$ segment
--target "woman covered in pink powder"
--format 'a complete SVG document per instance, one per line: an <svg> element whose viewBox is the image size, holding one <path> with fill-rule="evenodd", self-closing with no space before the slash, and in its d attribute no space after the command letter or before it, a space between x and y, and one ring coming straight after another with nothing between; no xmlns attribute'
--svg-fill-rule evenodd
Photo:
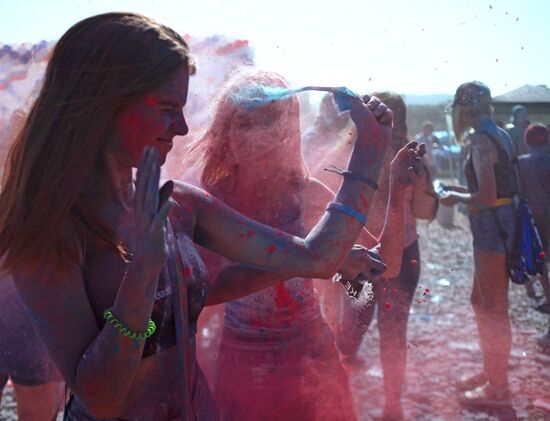
<svg viewBox="0 0 550 421"><path fill-rule="evenodd" d="M0 193L0 270L9 273L29 319L72 395L64 413L66 421L144 420L167 421L218 420L218 415L195 355L195 325L205 303L237 298L257 291L259 287L246 281L216 285L209 292L207 272L197 252L196 245L236 261L277 273L283 278L292 276L329 278L341 267L363 229L373 187L348 177L311 233L300 238L250 220L202 190L180 182L160 183L160 169L173 149L174 139L189 132L183 111L187 101L190 78L196 69L187 44L175 31L143 15L116 12L92 16L72 25L55 45L41 89L11 147ZM349 172L363 181L377 179L393 120L392 112L377 99L364 103L358 99L351 103L351 115L358 128L356 147L350 159ZM371 268L359 261L359 271L345 269L354 277ZM364 249L359 249L364 261L372 258Z"/></svg>
<svg viewBox="0 0 550 421"><path fill-rule="evenodd" d="M275 285L280 276L263 272L251 267L231 263L212 256L206 260L213 276L214 289L231 283L249 283L257 286L259 292L225 304L224 326L218 355L214 390L224 420L352 420L356 418L346 373L340 362L333 335L323 318L311 279L297 277ZM261 86L288 88L287 82L275 73L250 70L236 75L226 86L220 97L210 128L198 144L204 167L201 179L203 188L248 217L292 234L301 235L309 230L324 211L324 205L333 195L326 186L309 176L300 147L299 109L297 100L293 97L252 109L246 106L247 101L261 94ZM381 252L390 273L398 273L403 239L403 189L411 177L411 167L419 157L413 145L403 149L392 164L392 191L390 195L390 212L382 238ZM369 248L379 243L365 229L360 241ZM277 245L266 248L266 253L277 252Z"/></svg>

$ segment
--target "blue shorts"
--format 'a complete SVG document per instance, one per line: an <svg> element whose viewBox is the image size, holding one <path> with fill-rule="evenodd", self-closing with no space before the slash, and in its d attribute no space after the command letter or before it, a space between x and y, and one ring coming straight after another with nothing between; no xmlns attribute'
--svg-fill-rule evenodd
<svg viewBox="0 0 550 421"><path fill-rule="evenodd" d="M489 209L484 209L469 213L470 226L473 237L473 248L476 250L498 253L506 253L505 244L500 230L504 232L508 249L511 250L513 246L516 232L516 208L514 203L510 204Z"/></svg>

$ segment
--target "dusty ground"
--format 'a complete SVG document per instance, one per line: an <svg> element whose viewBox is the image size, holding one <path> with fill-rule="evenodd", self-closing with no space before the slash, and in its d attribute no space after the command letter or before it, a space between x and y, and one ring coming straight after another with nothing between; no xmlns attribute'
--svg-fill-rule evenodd
<svg viewBox="0 0 550 421"><path fill-rule="evenodd" d="M407 419L422 421L495 420L550 420L550 414L534 408L533 403L536 398L545 397L550 400L550 357L539 352L536 348L533 339L538 332L542 332L547 324L547 318L533 310L533 301L527 297L523 287L512 285L510 296L513 331L513 348L511 360L511 387L514 394L514 410L499 414L475 413L462 410L457 403L453 381L459 375L466 372L474 372L480 367L481 359L477 342L477 335L470 307L468 303L472 276L471 240L466 218L460 214L455 214L455 229L444 229L436 222L429 225L419 224L423 265L420 285L431 290L427 302L414 303L409 325L409 358L404 403ZM376 326L373 324L364 341L360 352L365 364L352 375L352 383L360 420L377 419L381 414L382 396L381 391L382 375L378 359L378 338ZM0 419L12 421L17 419L12 389L7 387L0 408Z"/></svg>
<svg viewBox="0 0 550 421"><path fill-rule="evenodd" d="M550 357L539 352L534 344L534 336L545 329L549 318L533 310L534 301L527 297L524 287L512 284L510 293L511 313L513 329L513 348L510 363L510 383L514 398L514 410L491 415L481 412L476 413L463 410L457 403L454 381L460 374L473 373L481 367L481 357L477 340L477 334L469 302L472 274L472 257L471 239L467 219L461 214L456 213L454 219L456 228L444 229L436 222L429 224L419 223L419 232L423 265L419 284L431 290L426 303L415 300L411 313L408 336L409 350L404 402L407 419L423 421L494 420L550 420L550 414L534 408L532 404L536 398L545 397L550 400ZM375 419L381 416L382 398L382 374L379 360L377 327L373 325L365 338L360 353L366 363L351 376L358 412L362 420Z"/></svg>

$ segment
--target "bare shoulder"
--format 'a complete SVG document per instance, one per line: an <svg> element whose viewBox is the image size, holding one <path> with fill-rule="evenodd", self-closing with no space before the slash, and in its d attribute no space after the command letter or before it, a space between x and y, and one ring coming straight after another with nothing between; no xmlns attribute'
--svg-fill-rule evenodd
<svg viewBox="0 0 550 421"><path fill-rule="evenodd" d="M480 161L484 161L488 159L496 163L497 157L497 150L490 137L484 134L474 134L472 137L472 153L474 158Z"/></svg>
<svg viewBox="0 0 550 421"><path fill-rule="evenodd" d="M477 153L484 155L489 155L496 158L496 150L495 146L489 136L482 134L474 134L472 137L472 152Z"/></svg>
<svg viewBox="0 0 550 421"><path fill-rule="evenodd" d="M174 189L172 194L172 198L180 204L189 204L197 200L202 196L209 195L205 191L198 187L182 181L174 181Z"/></svg>
<svg viewBox="0 0 550 421"><path fill-rule="evenodd" d="M182 230L190 235L196 225L197 217L206 202L211 196L209 193L195 186L181 181L174 181L174 189L171 197L173 204L170 215L170 219L175 226L176 231Z"/></svg>

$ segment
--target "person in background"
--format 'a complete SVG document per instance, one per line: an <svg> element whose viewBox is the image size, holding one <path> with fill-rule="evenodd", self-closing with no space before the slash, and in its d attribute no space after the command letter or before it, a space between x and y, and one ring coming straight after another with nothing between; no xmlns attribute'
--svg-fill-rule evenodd
<svg viewBox="0 0 550 421"><path fill-rule="evenodd" d="M272 280L279 277L253 268L205 255L205 260L212 271L214 284L231 284L243 282L271 287L225 304L224 326L218 354L214 391L224 420L354 420L355 413L345 370L341 363L329 325L323 318L312 278L296 277L274 286ZM247 107L247 100L262 86L288 88L288 83L276 73L254 69L237 73L225 87L215 110L211 125L204 137L197 142L203 162L202 188L250 218L296 235L308 230L324 211L325 203L334 195L327 187L309 175L301 153L300 119L297 99L292 97L252 109ZM403 239L403 196L410 174L408 157L416 148L402 148L391 166L392 189L386 193L391 196L388 222L382 217L378 231L384 231L380 253L386 262L390 273L398 273ZM358 241L371 248L380 242L365 231ZM337 283L338 292L345 290Z"/></svg>
<svg viewBox="0 0 550 421"><path fill-rule="evenodd" d="M525 140L524 133L526 129L530 122L527 118L528 111L526 107L522 105L516 105L511 109L510 123L505 127L512 139L515 148L515 152L516 156L528 153L528 149Z"/></svg>
<svg viewBox="0 0 550 421"><path fill-rule="evenodd" d="M431 220L435 218L438 206L438 198L434 191L430 174L425 165L421 165L415 182L405 188L404 216L405 226L401 269L396 277L383 275L384 279L373 284L375 304L361 307L342 306L342 321L339 326L338 341L339 348L344 357L352 364L356 362L358 351L376 308L380 341L380 355L384 378L384 387L385 399L383 421L403 420L404 416L401 402L407 357L407 327L409 312L418 283L421 267L421 260L416 227L416 219ZM379 188L374 196L369 214L368 230L378 235L384 222L390 191L390 163L402 147L407 144L406 106L401 96L391 92L378 92L373 94L387 104L394 113L394 125L390 144L386 152L382 169L378 182Z"/></svg>
<svg viewBox="0 0 550 421"><path fill-rule="evenodd" d="M518 172L520 179L522 197L528 201L542 244L545 255L545 263L540 281L544 292L544 301L537 306L537 310L546 313L550 313L550 289L547 266L548 246L550 238L550 157L545 151L548 147L549 141L548 137L549 133L548 129L544 124L536 123L528 126L525 132L525 142L529 153L518 156ZM545 351L550 351L550 324L548 331L543 335L537 338L537 342Z"/></svg>
<svg viewBox="0 0 550 421"><path fill-rule="evenodd" d="M477 324L483 360L483 370L472 377L463 377L456 383L460 393L459 402L467 407L506 406L511 405L511 395L508 385L508 365L512 341L508 295L509 282L506 266L506 250L511 248L515 233L516 214L513 199L517 193L517 183L511 157L511 141L507 133L496 125L492 118L491 92L484 83L474 81L462 84L457 89L452 107L454 129L457 140L461 142L466 132L470 131L471 146L464 165L464 172L468 187L450 186L439 202L448 207L462 202L467 205L473 238L474 276L471 300Z"/></svg>
<svg viewBox="0 0 550 421"><path fill-rule="evenodd" d="M438 167L436 162L436 158L433 153L440 147L440 141L438 137L433 134L434 128L433 123L427 120L423 122L421 128L421 132L416 135L415 139L419 144L421 143L425 144L426 152L427 159L426 164L432 176L436 174Z"/></svg>

